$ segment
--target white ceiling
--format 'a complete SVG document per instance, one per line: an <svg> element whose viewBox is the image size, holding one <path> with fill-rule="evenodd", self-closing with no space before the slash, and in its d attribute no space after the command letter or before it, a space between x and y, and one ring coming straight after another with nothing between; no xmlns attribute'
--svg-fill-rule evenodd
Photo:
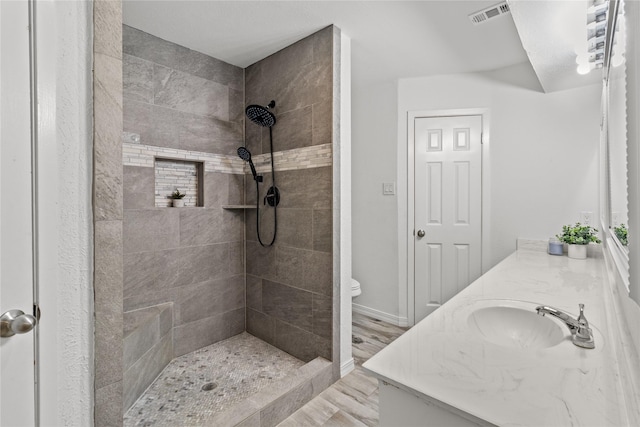
<svg viewBox="0 0 640 427"><path fill-rule="evenodd" d="M598 70L594 70L585 75L577 74L577 69L575 48L581 42L586 42L586 13L589 0L552 1L510 0L512 15L527 54L532 65L545 92L551 92L601 82L602 72Z"/></svg>
<svg viewBox="0 0 640 427"><path fill-rule="evenodd" d="M492 70L524 62L528 59L511 15L499 16L479 25L473 25L467 15L496 4L499 0L347 1L310 1L296 0L284 1L260 0L254 1L124 0L123 13L124 23L154 35L241 67L245 67L331 24L338 26L352 41L352 79L354 85L364 85L395 80L399 78ZM525 42L525 46L543 47L529 51L531 58L548 65L549 61L540 61L544 56L544 46L555 44L525 16L540 3L566 3L559 0L535 1L519 0L515 3L532 3L522 8L520 23L525 29L519 35L534 40ZM567 73L568 66L564 66L564 73L572 85L576 65L572 65L571 73ZM550 78L543 72L544 66L533 66L539 77ZM551 6L539 13L548 14L555 8Z"/></svg>

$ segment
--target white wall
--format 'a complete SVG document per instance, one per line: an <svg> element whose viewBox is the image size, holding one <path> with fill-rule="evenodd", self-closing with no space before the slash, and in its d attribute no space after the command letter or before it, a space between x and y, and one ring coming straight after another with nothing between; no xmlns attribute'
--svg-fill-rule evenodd
<svg viewBox="0 0 640 427"><path fill-rule="evenodd" d="M394 318L385 318L384 313L390 313L397 316L398 310L398 238L397 229L398 213L397 196L382 196L382 182L397 182L396 158L397 154L397 86L394 81L374 86L364 87L353 81L352 114L352 237L353 277L361 283L362 294L354 299L354 310L363 307L372 308L382 313L371 312L369 313L393 322Z"/></svg>
<svg viewBox="0 0 640 427"><path fill-rule="evenodd" d="M39 86L39 204L40 302L42 317L39 327L40 343L40 401L41 425L46 426L93 426L93 331L91 177L92 152L91 68L92 36L92 2L80 2L56 1L52 2L37 2L37 15Z"/></svg>
<svg viewBox="0 0 640 427"><path fill-rule="evenodd" d="M354 277L362 276L363 295L355 301L371 310L380 310L402 321L408 312L406 298L408 291L406 273L407 217L407 112L412 111L475 108L489 108L491 119L488 142L490 159L489 171L490 191L485 194L485 202L490 203L489 234L490 251L484 254L483 266L485 270L514 251L517 237L545 239L559 232L562 225L577 221L581 211L598 212L598 155L600 102L600 85L543 94L529 64L522 64L493 72L401 79L397 87L397 108L393 123L374 112L388 114L389 105L379 106L379 101L393 102L393 86L384 91L373 88L354 93L353 189L354 197L353 257ZM381 180L398 180L398 196L390 199L381 197ZM394 139L388 134L394 126L398 129ZM378 237L374 242L370 234L375 232Z"/></svg>

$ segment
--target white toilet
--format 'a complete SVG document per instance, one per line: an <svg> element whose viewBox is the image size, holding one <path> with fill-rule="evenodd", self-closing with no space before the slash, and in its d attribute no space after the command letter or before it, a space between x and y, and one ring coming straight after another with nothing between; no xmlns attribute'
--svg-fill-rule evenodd
<svg viewBox="0 0 640 427"><path fill-rule="evenodd" d="M355 297L359 296L361 293L361 286L359 282L353 278L351 280L351 284L352 298Z"/></svg>

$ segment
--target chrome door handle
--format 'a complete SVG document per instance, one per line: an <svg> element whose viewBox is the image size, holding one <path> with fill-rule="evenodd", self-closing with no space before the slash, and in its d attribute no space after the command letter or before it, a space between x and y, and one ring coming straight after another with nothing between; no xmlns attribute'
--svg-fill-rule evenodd
<svg viewBox="0 0 640 427"><path fill-rule="evenodd" d="M10 337L16 334L22 334L31 331L37 323L37 318L30 314L26 314L20 310L9 310L0 316L0 337Z"/></svg>
<svg viewBox="0 0 640 427"><path fill-rule="evenodd" d="M418 230L417 233L418 237L420 237L421 238L425 236L425 231L423 230Z"/></svg>

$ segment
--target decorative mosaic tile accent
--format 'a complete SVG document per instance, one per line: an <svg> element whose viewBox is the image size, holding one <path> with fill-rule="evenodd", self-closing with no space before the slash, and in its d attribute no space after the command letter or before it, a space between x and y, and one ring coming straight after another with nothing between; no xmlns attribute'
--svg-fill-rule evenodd
<svg viewBox="0 0 640 427"><path fill-rule="evenodd" d="M236 336L174 359L140 398L127 412L124 417L124 426L169 426L202 425L213 415L221 412L244 400L260 390L265 389L303 365L302 361L246 333Z"/></svg>
<svg viewBox="0 0 640 427"><path fill-rule="evenodd" d="M243 160L236 156L232 156L200 152L152 146L141 144L136 144L125 142L123 145L123 164L127 166L150 167L154 167L154 161L155 157L178 160L200 162L204 163L205 171L218 172L237 174L243 174L245 165Z"/></svg>
<svg viewBox="0 0 640 427"><path fill-rule="evenodd" d="M332 144L321 145L283 151L273 152L275 170L290 170L314 168L332 165ZM252 157L256 168L259 173L266 173L271 171L270 154L263 154Z"/></svg>
<svg viewBox="0 0 640 427"><path fill-rule="evenodd" d="M248 164L236 156L207 153L146 145L128 141L134 141L135 134L125 133L123 137L123 164L127 166L154 167L154 157L188 161L203 162L205 171L238 174L244 174L250 172ZM274 164L276 170L289 170L315 168L332 165L332 144L324 144L310 147L274 152ZM258 172L265 173L271 171L270 154L253 155L253 160Z"/></svg>
<svg viewBox="0 0 640 427"><path fill-rule="evenodd" d="M155 207L169 207L173 205L170 196L177 188L182 193L187 193L183 199L185 207L193 207L197 206L198 192L198 175L197 166L196 162L159 159L155 160Z"/></svg>

